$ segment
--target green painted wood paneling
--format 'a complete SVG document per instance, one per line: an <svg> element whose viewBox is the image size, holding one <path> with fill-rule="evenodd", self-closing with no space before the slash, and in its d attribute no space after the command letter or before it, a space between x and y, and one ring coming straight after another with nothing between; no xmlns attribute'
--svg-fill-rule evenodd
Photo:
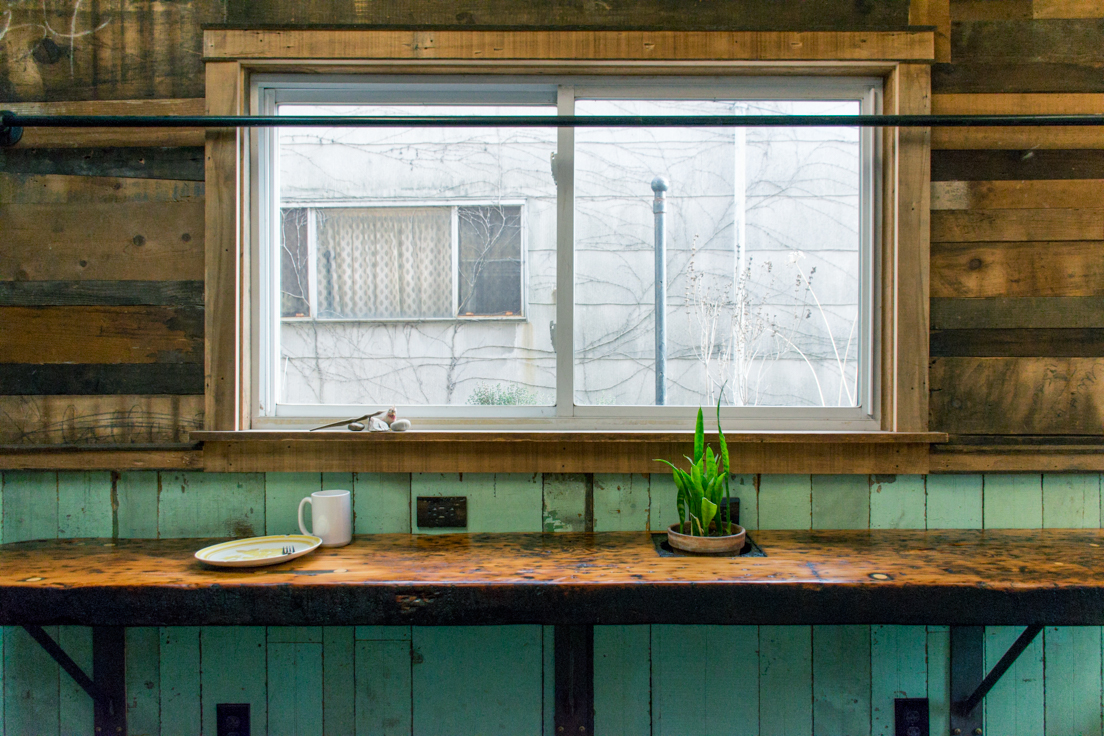
<svg viewBox="0 0 1104 736"><path fill-rule="evenodd" d="M984 479L982 475L929 475L926 479L927 511L927 529L964 529L981 528L983 519L983 489Z"/></svg>
<svg viewBox="0 0 1104 736"><path fill-rule="evenodd" d="M594 626L594 681L595 733L605 736L635 736L652 732L652 678L651 648L652 626ZM554 692L546 688L545 699L554 698Z"/></svg>
<svg viewBox="0 0 1104 736"><path fill-rule="evenodd" d="M157 627L131 627L126 630L126 691L128 736L156 736L161 732L160 659L160 633Z"/></svg>
<svg viewBox="0 0 1104 736"><path fill-rule="evenodd" d="M761 475L759 489L759 529L811 529L811 481L809 475Z"/></svg>
<svg viewBox="0 0 1104 736"><path fill-rule="evenodd" d="M355 663L356 671L355 694L355 736L410 736L412 727L411 641L368 640L355 642Z"/></svg>
<svg viewBox="0 0 1104 736"><path fill-rule="evenodd" d="M214 734L216 730L216 704L221 703L249 703L250 709L251 733L268 734L267 714L266 659L266 632L265 627L236 626L232 627L203 627L200 638L202 725L204 734Z"/></svg>
<svg viewBox="0 0 1104 736"><path fill-rule="evenodd" d="M267 643L302 643L321 644L323 640L323 628L318 626L269 626L267 630Z"/></svg>
<svg viewBox="0 0 1104 736"><path fill-rule="evenodd" d="M58 721L60 725L59 732L62 736L81 736L94 733L94 703L85 691L64 671L59 671L58 691L59 695ZM57 642L86 674L92 673L92 631L90 627L70 626L59 626Z"/></svg>
<svg viewBox="0 0 1104 736"><path fill-rule="evenodd" d="M118 507L116 513L117 533L120 538L154 539L158 537L158 510L160 479L158 471L129 471L120 473L115 484L116 503Z"/></svg>
<svg viewBox="0 0 1104 736"><path fill-rule="evenodd" d="M811 475L812 497L812 529L868 529L870 525L870 478L865 475Z"/></svg>
<svg viewBox="0 0 1104 736"><path fill-rule="evenodd" d="M420 736L457 736L461 734L479 734L483 736L540 736L542 729L542 626L520 625L515 626L457 627L417 627L413 628L414 662L413 671L414 733Z"/></svg>
<svg viewBox="0 0 1104 736"><path fill-rule="evenodd" d="M586 531L586 478L584 474L559 474L545 473L542 480L542 526L544 532L577 531Z"/></svg>
<svg viewBox="0 0 1104 736"><path fill-rule="evenodd" d="M870 488L870 529L924 529L926 525L926 510L925 477L918 475L878 475L872 477Z"/></svg>
<svg viewBox="0 0 1104 736"><path fill-rule="evenodd" d="M269 641L267 648L267 711L269 732L283 736L323 736L323 648L321 643L290 643Z"/></svg>
<svg viewBox="0 0 1104 736"><path fill-rule="evenodd" d="M164 627L159 630L160 637L159 660L161 707L161 736L194 736L197 724L202 724L201 691L201 666L200 627Z"/></svg>
<svg viewBox="0 0 1104 736"><path fill-rule="evenodd" d="M791 736L812 732L812 695L811 626L760 626L759 689L759 736Z"/></svg>
<svg viewBox="0 0 1104 736"><path fill-rule="evenodd" d="M1101 475L1095 474L1043 474L1042 479L1043 506L1042 527L1047 528L1099 528L1101 524Z"/></svg>
<svg viewBox="0 0 1104 736"><path fill-rule="evenodd" d="M22 628L11 627L6 630L4 651L5 661L4 701L5 705L3 733L7 736L54 736L59 734L59 668L53 660ZM57 641L58 626L43 627L47 634Z"/></svg>
<svg viewBox="0 0 1104 736"><path fill-rule="evenodd" d="M323 628L323 670L322 731L324 736L346 736L355 732L355 701L356 691L354 626L328 626Z"/></svg>
<svg viewBox="0 0 1104 736"><path fill-rule="evenodd" d="M265 500L264 475L259 473L175 473L162 473L158 525L160 538L197 537L243 537L261 535L265 527Z"/></svg>
<svg viewBox="0 0 1104 736"><path fill-rule="evenodd" d="M1043 644L1042 637L1037 637L989 692L984 701L984 729L986 733L1003 736L1037 736L1044 733L1044 695ZM990 671L1025 628L1013 626L986 627L985 640L985 671Z"/></svg>
<svg viewBox="0 0 1104 736"><path fill-rule="evenodd" d="M649 513L649 476L637 474L594 474L594 528L595 532L606 531L629 531L644 530L648 529Z"/></svg>
<svg viewBox="0 0 1104 736"><path fill-rule="evenodd" d="M1045 653L1044 692L1045 732L1048 736L1063 736L1077 733L1081 736L1100 736L1102 732L1101 642L1101 627L1046 627L1043 632L1043 649Z"/></svg>
<svg viewBox="0 0 1104 736"><path fill-rule="evenodd" d="M871 635L869 625L845 625L841 626L812 626L813 704L813 734L827 736L841 734L860 736L871 733Z"/></svg>
<svg viewBox="0 0 1104 736"><path fill-rule="evenodd" d="M111 473L106 471L77 472L63 471L58 473L58 507L57 534L58 538L111 537L113 532L112 505L112 482Z"/></svg>
<svg viewBox="0 0 1104 736"><path fill-rule="evenodd" d="M543 724L543 733L547 736L554 734L555 710L555 626L545 625L542 629L542 674L543 678L542 689L543 702L542 706Z"/></svg>
<svg viewBox="0 0 1104 736"><path fill-rule="evenodd" d="M1041 476L1037 474L986 474L984 481L984 528L1040 528L1042 524L1042 487Z"/></svg>
<svg viewBox="0 0 1104 736"><path fill-rule="evenodd" d="M871 625L870 651L871 655L871 696L870 705L871 733L877 736L894 736L894 699L904 697L925 697L927 693L927 677L926 654L927 632L925 626Z"/></svg>
<svg viewBox="0 0 1104 736"><path fill-rule="evenodd" d="M928 626L927 631L927 696L929 700L929 730L931 734L948 734L950 727L950 629L946 626Z"/></svg>
<svg viewBox="0 0 1104 736"><path fill-rule="evenodd" d="M760 708L757 663L759 659L759 631L755 626L679 626L657 625L652 627L651 667L652 679L652 735L657 736L681 736L689 734L723 734L752 736L756 734ZM646 728L627 733L647 734Z"/></svg>
<svg viewBox="0 0 1104 736"><path fill-rule="evenodd" d="M740 499L740 524L751 531L759 528L759 519L757 480L757 476L753 474L731 474L730 479L730 486L729 490L731 497Z"/></svg>
<svg viewBox="0 0 1104 736"><path fill-rule="evenodd" d="M57 472L13 471L4 471L3 539L7 543L40 539L54 539L57 535Z"/></svg>
<svg viewBox="0 0 1104 736"><path fill-rule="evenodd" d="M369 641L410 641L412 638L412 631L410 626L356 626L354 629L354 636L356 641L368 640Z"/></svg>
<svg viewBox="0 0 1104 736"><path fill-rule="evenodd" d="M409 533L411 529L411 476L407 473L358 473L354 479L355 493L354 500L355 534L381 533Z"/></svg>
<svg viewBox="0 0 1104 736"><path fill-rule="evenodd" d="M677 488L670 473L660 472L650 473L649 488L649 527L652 531L663 532L672 525L678 523L677 500Z"/></svg>
<svg viewBox="0 0 1104 736"><path fill-rule="evenodd" d="M417 496L467 496L468 516L468 532L542 531L542 486L540 474L500 474L478 473L451 474L419 473L411 477L411 504L413 509ZM419 529L414 518L413 527L414 533L454 533L458 530Z"/></svg>
<svg viewBox="0 0 1104 736"><path fill-rule="evenodd" d="M265 534L273 535L282 534L300 534L298 522L298 507L301 499L322 489L321 473L281 473L271 472L264 474ZM304 518L308 529L311 529L311 510L308 506L304 511Z"/></svg>

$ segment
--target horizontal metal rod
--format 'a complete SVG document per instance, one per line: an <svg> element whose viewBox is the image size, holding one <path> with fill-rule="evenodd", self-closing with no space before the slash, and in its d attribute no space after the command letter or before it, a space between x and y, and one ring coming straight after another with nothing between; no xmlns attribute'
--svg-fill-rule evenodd
<svg viewBox="0 0 1104 736"><path fill-rule="evenodd" d="M539 128L702 127L983 127L1044 126L1049 127L1104 126L1104 115L773 115L603 116L285 116L161 116L23 115L0 110L0 128L64 127L83 128L204 128L303 127L422 127L483 128L506 127Z"/></svg>

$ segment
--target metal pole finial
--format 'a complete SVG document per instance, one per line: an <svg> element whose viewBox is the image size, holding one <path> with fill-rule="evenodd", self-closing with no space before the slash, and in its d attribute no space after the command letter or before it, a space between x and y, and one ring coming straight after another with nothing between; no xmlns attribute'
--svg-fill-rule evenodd
<svg viewBox="0 0 1104 736"><path fill-rule="evenodd" d="M13 112L5 110L0 112L0 147L10 147L15 145L21 140L23 133L23 128L12 124L11 121L15 116Z"/></svg>
<svg viewBox="0 0 1104 736"><path fill-rule="evenodd" d="M666 192L669 188L669 182L665 177L657 176L652 180L651 185L652 190L658 194L661 192Z"/></svg>

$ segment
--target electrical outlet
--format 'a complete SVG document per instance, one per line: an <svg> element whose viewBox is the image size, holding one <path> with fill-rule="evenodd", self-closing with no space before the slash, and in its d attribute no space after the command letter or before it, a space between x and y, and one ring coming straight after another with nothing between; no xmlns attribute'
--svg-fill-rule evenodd
<svg viewBox="0 0 1104 736"><path fill-rule="evenodd" d="M895 736L930 736L929 723L929 704L927 698L896 698L895 703Z"/></svg>
<svg viewBox="0 0 1104 736"><path fill-rule="evenodd" d="M217 736L250 736L250 704L224 704L216 704Z"/></svg>
<svg viewBox="0 0 1104 736"><path fill-rule="evenodd" d="M463 496L453 497L430 497L418 496L416 499L417 525L420 529L431 528L467 528L467 498Z"/></svg>

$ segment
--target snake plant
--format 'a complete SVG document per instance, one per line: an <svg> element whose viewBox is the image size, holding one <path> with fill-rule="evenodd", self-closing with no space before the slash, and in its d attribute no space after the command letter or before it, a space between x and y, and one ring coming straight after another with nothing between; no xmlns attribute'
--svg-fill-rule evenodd
<svg viewBox="0 0 1104 736"><path fill-rule="evenodd" d="M694 458L686 458L690 463L690 471L685 471L666 460L656 459L672 468L675 483L678 490L677 506L681 530L693 536L722 536L729 533L730 520L729 461L729 453L720 423L720 400L717 406L717 421L720 451L719 455L715 455L712 448L705 445L703 411L699 407L694 438ZM724 519L717 517L723 501Z"/></svg>

